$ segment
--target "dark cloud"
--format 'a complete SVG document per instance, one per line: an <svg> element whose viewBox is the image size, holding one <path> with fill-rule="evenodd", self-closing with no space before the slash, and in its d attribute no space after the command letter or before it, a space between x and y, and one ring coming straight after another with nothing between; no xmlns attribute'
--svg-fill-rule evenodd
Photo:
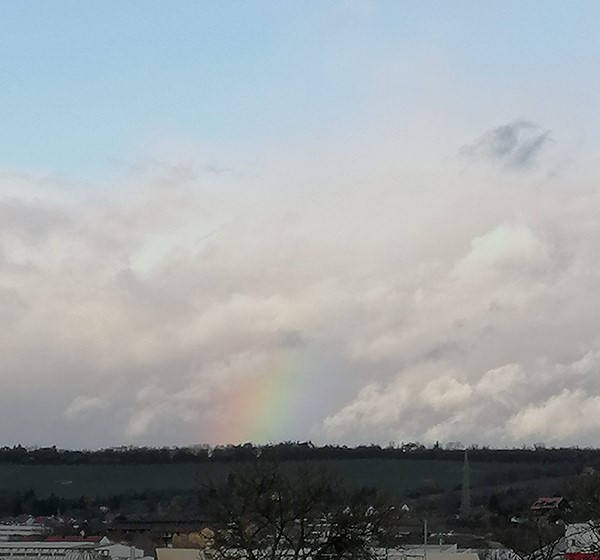
<svg viewBox="0 0 600 560"><path fill-rule="evenodd" d="M518 120L513 122L487 131L472 143L465 145L460 148L461 155L477 159L481 159L499 162L507 168L514 169L525 169L534 164L536 159L550 138L550 130L541 130L539 126L529 121L523 120Z"/></svg>
<svg viewBox="0 0 600 560"><path fill-rule="evenodd" d="M465 351L465 344L462 342L451 340L447 340L445 341L435 342L423 352L422 356L419 356L420 361L438 361L450 357L454 357L458 356Z"/></svg>
<svg viewBox="0 0 600 560"><path fill-rule="evenodd" d="M307 345L309 343L303 333L297 330L280 330L278 334L278 345L283 348L288 348L292 349L301 348Z"/></svg>

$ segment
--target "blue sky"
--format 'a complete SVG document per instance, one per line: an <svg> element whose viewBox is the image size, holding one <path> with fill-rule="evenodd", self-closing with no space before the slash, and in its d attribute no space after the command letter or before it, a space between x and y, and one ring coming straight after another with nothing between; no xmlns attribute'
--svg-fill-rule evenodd
<svg viewBox="0 0 600 560"><path fill-rule="evenodd" d="M547 444L594 445L600 436L600 298L600 205L599 172L600 8L597 2L380 2L367 0L286 2L26 1L0 3L0 317L0 441L82 447L130 444L236 443L240 441L307 439L319 442L459 441L497 445ZM273 416L282 380L291 379L285 398L291 414L281 423Z"/></svg>
<svg viewBox="0 0 600 560"><path fill-rule="evenodd" d="M0 92L0 157L4 166L74 174L82 179L111 171L114 160L134 158L158 138L181 135L222 146L252 145L331 132L336 129L359 131L366 126L360 115L378 102L377 82L389 61L397 57L406 61L400 88L411 90L417 96L430 95L427 63L434 59L465 85L465 90L496 89L494 103L502 105L505 90L542 88L531 80L545 83L544 91L552 98L560 97L562 82L588 76L600 53L598 33L599 8L594 1L566 7L563 2L328 2L324 3L230 2L43 2L27 1L1 4L0 64L3 86ZM407 96L407 91L386 91L386 96ZM402 106L391 106L391 111L402 112ZM443 104L444 92L439 91L439 102Z"/></svg>

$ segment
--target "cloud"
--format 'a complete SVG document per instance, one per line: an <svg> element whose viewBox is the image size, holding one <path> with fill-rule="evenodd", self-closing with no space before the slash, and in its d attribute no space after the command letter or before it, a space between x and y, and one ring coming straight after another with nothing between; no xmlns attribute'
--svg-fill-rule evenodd
<svg viewBox="0 0 600 560"><path fill-rule="evenodd" d="M47 181L45 177L0 175L0 316L5 327L0 336L1 402L7 421L0 426L2 441L89 447L130 443L153 445L306 438L347 443L429 440L514 444L545 439L540 418L572 401L591 411L600 388L595 372L600 364L597 335L600 227L596 218L597 193L591 188L573 197L570 179L542 192L522 183L519 174L499 174L485 170L413 171L408 160L391 160L384 174L377 162L320 153L289 169L294 156L269 153L261 163L231 161L235 173L201 173L205 161L182 157L182 163L131 169L100 190ZM585 443L600 435L600 426L582 426L583 419L557 431L555 441Z"/></svg>
<svg viewBox="0 0 600 560"><path fill-rule="evenodd" d="M366 428L371 431L384 428L390 424L395 424L403 415L403 408L407 405L409 398L409 390L394 387L392 391L388 390L384 391L382 387L373 384L369 384L361 389L355 400L336 414L325 419L324 425L329 435L338 438L345 436L349 426L356 427Z"/></svg>
<svg viewBox="0 0 600 560"><path fill-rule="evenodd" d="M518 270L521 275L527 271L534 272L537 267L542 267L547 264L549 257L549 249L543 239L538 238L530 228L522 224L502 224L472 240L470 252L456 264L452 274L456 276L457 280L464 283L481 282L487 274L496 274L503 270Z"/></svg>
<svg viewBox="0 0 600 560"><path fill-rule="evenodd" d="M301 332L294 330L282 330L279 334L279 343L282 347L293 348L299 348L307 346L307 341Z"/></svg>
<svg viewBox="0 0 600 560"><path fill-rule="evenodd" d="M80 395L72 401L65 411L65 416L69 419L75 419L92 411L102 408L106 404L101 397L93 397L82 395Z"/></svg>
<svg viewBox="0 0 600 560"><path fill-rule="evenodd" d="M63 209L35 199L27 200L11 196L0 199L0 230L4 235L9 234L27 243L37 243L57 229L68 227L70 219Z"/></svg>
<svg viewBox="0 0 600 560"><path fill-rule="evenodd" d="M438 377L427 384L423 390L423 395L428 405L435 410L444 409L455 409L466 403L471 395L472 390L468 383L461 382L450 376Z"/></svg>
<svg viewBox="0 0 600 560"><path fill-rule="evenodd" d="M587 274L597 277L597 259L583 238L573 230L560 232L547 223L544 229L515 223L502 223L473 238L463 256L458 255L446 271L423 278L412 301L403 311L403 322L394 328L387 324L373 340L389 340L383 353L381 343L370 343L362 356L376 362L384 359L402 366L389 383L379 386L376 392L360 393L346 406L326 419L324 425L328 436L342 440L351 434L359 440L374 432L382 432L391 440L461 441L510 445L543 439L557 443L592 443L600 430L596 424L585 423L582 414L569 419L568 411L574 400L581 404L581 410L594 410L599 385L594 372L598 366L597 341L587 317L592 318L587 305L597 308L596 300L589 291ZM421 346L451 338L461 351L441 354L421 351ZM385 405L400 402L385 426L371 421L368 415L355 415L355 411L377 410L376 418L386 418ZM572 255L565 261L563 244L569 245ZM556 412L559 430L550 420ZM572 326L564 330L565 320Z"/></svg>
<svg viewBox="0 0 600 560"><path fill-rule="evenodd" d="M600 397L596 395L588 395L580 389L573 390L565 389L557 395L553 395L545 401L539 404L529 405L515 415L510 422L510 427L512 434L516 439L527 440L538 438L550 443L563 442L577 435L581 437L582 432L588 436L597 433L600 428Z"/></svg>
<svg viewBox="0 0 600 560"><path fill-rule="evenodd" d="M544 372L542 364L531 365L527 368L520 364L507 364L461 381L457 380L454 374L442 373L427 383L419 382L419 377L427 379L431 374L421 374L413 377L407 374L385 387L372 388L358 394L353 402L336 414L326 419L325 426L330 437L344 439L350 431L358 432L362 437L371 432L383 430L390 439L397 441L415 440L436 441L450 441L455 438L465 441L478 443L493 442L497 445L506 445L543 440L557 445L576 441L591 445L600 430L600 423L592 420L598 416L599 399L595 393L599 387L591 370L587 375L594 384L594 388L572 388L574 373L580 368L577 361L571 364L559 364ZM537 382L547 384L543 387L532 385Z"/></svg>
<svg viewBox="0 0 600 560"><path fill-rule="evenodd" d="M539 126L527 120L517 120L508 124L494 128L485 132L472 143L461 147L460 152L463 156L472 158L497 162L508 169L519 170L526 169L535 164L541 152L550 140L550 130L541 130Z"/></svg>

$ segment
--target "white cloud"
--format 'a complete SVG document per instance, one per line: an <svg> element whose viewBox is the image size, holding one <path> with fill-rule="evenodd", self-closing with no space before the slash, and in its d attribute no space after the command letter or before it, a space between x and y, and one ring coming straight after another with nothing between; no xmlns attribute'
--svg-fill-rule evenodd
<svg viewBox="0 0 600 560"><path fill-rule="evenodd" d="M521 224L504 223L481 236L476 237L471 244L471 251L457 263L454 273L459 281L473 283L487 280L486 275L490 273L514 272L520 274L531 272L548 262L548 249L542 241L538 239L530 228Z"/></svg>
<svg viewBox="0 0 600 560"><path fill-rule="evenodd" d="M446 409L454 410L466 404L472 393L472 389L468 383L463 383L449 376L443 376L430 381L425 387L421 394L421 398L424 403L435 410Z"/></svg>
<svg viewBox="0 0 600 560"><path fill-rule="evenodd" d="M104 198L70 186L47 185L41 178L2 176L0 185L0 316L4 322L0 345L4 407L12 417L22 409L35 410L41 432L32 434L25 423L0 429L3 440L29 443L40 437L65 445L217 442L254 436L234 407L254 406L244 414L269 414L270 403L249 392L269 380L275 384L279 370L293 373L289 422L277 437L351 442L426 439L511 443L533 440L579 442L600 435L600 427L576 415L577 422L558 421L554 436L542 433L543 420L552 412L566 419L565 401L594 412L599 351L597 337L600 227L596 216L597 196L593 189L569 194L567 183L543 191L513 175L499 177L446 164L444 172L415 169L408 160L394 160L381 172L379 159L362 162L334 150L325 167L321 153L301 163L278 151L259 168L245 160L245 172L205 173L200 162L142 167L117 180Z"/></svg>
<svg viewBox="0 0 600 560"><path fill-rule="evenodd" d="M503 394L507 398L511 398L517 387L527 382L524 372L521 366L517 364L508 364L485 372L475 386L475 390L479 396L492 398Z"/></svg>
<svg viewBox="0 0 600 560"><path fill-rule="evenodd" d="M539 405L529 405L515 415L510 421L511 434L517 439L530 441L536 438L549 442L563 442L575 437L579 439L584 436L588 442L589 434L597 434L600 429L600 397L587 395L581 390L573 390L565 389L558 394L552 396Z"/></svg>
<svg viewBox="0 0 600 560"><path fill-rule="evenodd" d="M324 424L329 434L334 437L343 437L347 435L347 430L349 425L356 429L361 428L373 432L379 429L384 429L390 424L396 423L403 415L403 409L407 404L409 397L409 391L396 387L392 390L384 390L376 385L370 384L361 389L355 401L333 416L326 418Z"/></svg>
<svg viewBox="0 0 600 560"><path fill-rule="evenodd" d="M74 399L64 412L65 416L69 419L75 419L92 411L100 409L107 404L99 397L93 397L81 395Z"/></svg>

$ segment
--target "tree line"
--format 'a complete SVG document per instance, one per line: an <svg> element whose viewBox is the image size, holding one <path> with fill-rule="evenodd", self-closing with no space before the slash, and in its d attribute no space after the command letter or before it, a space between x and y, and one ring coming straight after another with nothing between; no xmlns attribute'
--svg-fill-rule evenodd
<svg viewBox="0 0 600 560"><path fill-rule="evenodd" d="M443 447L437 444L430 446L412 442L382 446L374 444L353 446L337 445L316 446L309 442L283 442L264 445L245 444L217 446L202 445L183 447L141 447L129 446L90 450L59 449L55 446L45 447L27 447L20 445L0 447L0 464L163 464L217 462L241 462L255 459L260 456L285 461L297 460L364 459L400 459L457 461L462 460L465 449L454 445ZM538 446L508 449L473 446L467 448L470 461L518 463L563 463L568 462L573 465L600 467L600 449L572 447L568 448Z"/></svg>

